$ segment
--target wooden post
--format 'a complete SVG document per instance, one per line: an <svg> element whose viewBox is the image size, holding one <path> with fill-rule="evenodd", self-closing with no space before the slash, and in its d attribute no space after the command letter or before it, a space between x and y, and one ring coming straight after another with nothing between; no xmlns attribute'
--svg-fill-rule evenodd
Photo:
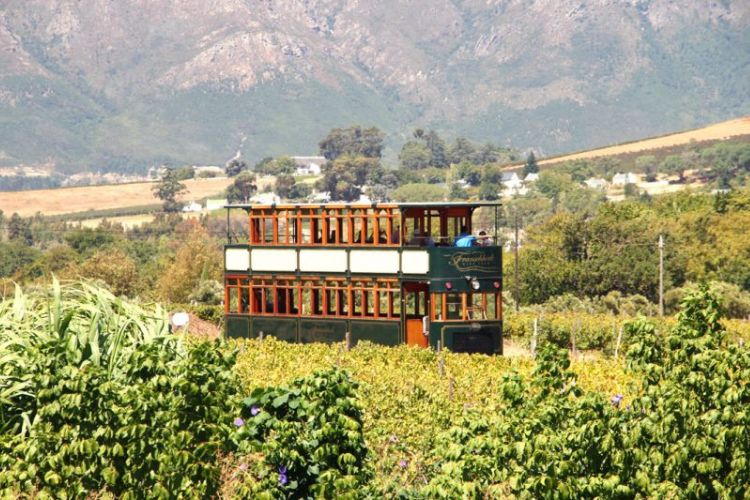
<svg viewBox="0 0 750 500"><path fill-rule="evenodd" d="M259 331L259 341L262 342L263 342L264 338L264 333L261 329L261 331Z"/></svg>
<svg viewBox="0 0 750 500"><path fill-rule="evenodd" d="M346 349L347 351L351 350L352 346L352 342L351 333L352 332L348 331L345 334L345 341Z"/></svg>
<svg viewBox="0 0 750 500"><path fill-rule="evenodd" d="M615 358L616 360L619 356L619 351L624 328L625 327L621 326L617 338L615 352Z"/></svg>
<svg viewBox="0 0 750 500"><path fill-rule="evenodd" d="M450 376L449 380L448 393L449 400L453 401L454 389L454 378Z"/></svg>
<svg viewBox="0 0 750 500"><path fill-rule="evenodd" d="M444 379L445 373L444 358L441 354L438 357L438 368L439 376Z"/></svg>

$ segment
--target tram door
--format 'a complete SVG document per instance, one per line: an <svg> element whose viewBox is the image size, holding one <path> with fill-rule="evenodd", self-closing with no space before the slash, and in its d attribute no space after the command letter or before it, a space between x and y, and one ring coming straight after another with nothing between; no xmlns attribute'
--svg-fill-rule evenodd
<svg viewBox="0 0 750 500"><path fill-rule="evenodd" d="M404 296L405 337L407 345L416 345L424 347L428 347L428 339L425 328L427 328L426 318L428 317L429 305L429 288L426 283L414 282L404 283Z"/></svg>

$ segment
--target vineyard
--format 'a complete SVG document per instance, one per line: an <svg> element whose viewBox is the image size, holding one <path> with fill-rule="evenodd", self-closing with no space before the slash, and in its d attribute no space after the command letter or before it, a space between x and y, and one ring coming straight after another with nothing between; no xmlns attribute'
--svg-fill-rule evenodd
<svg viewBox="0 0 750 500"><path fill-rule="evenodd" d="M340 497L461 498L633 498L637 497L738 498L749 495L750 352L743 344L746 335L720 319L718 303L706 289L685 298L677 321L653 325L643 320L614 325L609 317L589 326L563 316L541 318L535 359L465 355L406 347L388 348L363 343L348 352L343 345L299 345L282 343L270 337L262 341L208 342L169 332L166 312L157 305L129 303L88 284L53 285L47 289L20 291L0 304L0 488L4 496L75 497L252 497L271 498ZM603 347L604 354L596 360L572 361L564 348L574 331L582 345ZM520 339L528 338L527 324L534 318L518 316L510 327ZM620 355L610 355L613 329L620 337Z"/></svg>

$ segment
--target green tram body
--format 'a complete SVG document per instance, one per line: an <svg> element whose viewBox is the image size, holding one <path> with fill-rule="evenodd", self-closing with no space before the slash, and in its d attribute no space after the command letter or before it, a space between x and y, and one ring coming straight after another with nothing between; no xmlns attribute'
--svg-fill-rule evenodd
<svg viewBox="0 0 750 500"><path fill-rule="evenodd" d="M240 209L248 212L250 236L246 243L225 244L225 333L230 338L257 338L262 335L292 342L343 342L348 331L353 345L362 340L385 345L413 344L437 348L441 346L456 352L502 354L502 253L499 245L463 247L447 246L453 235L445 228L453 222L470 226L472 213L480 206L494 207L495 228L499 204L479 203L403 203L399 204L249 205L229 205L227 215L229 227L229 209ZM389 211L388 243L373 244L363 240L353 244L337 241L316 242L309 236L325 216L332 220L328 229L350 212L378 214ZM424 217L410 217L421 212L432 214L433 232L447 241L444 246L409 246L406 236L425 223ZM314 222L300 220L299 213L314 213L319 211L325 214ZM278 219L297 231L297 235L282 234L284 225ZM387 279L374 289L360 283L376 283ZM331 260L325 265L315 252ZM270 234L257 235L260 226ZM361 219L367 215L352 215L350 219ZM396 231L399 235L399 244L393 241ZM310 270L327 266L325 271ZM354 239L353 225L348 228ZM364 273L357 266L368 269Z"/></svg>

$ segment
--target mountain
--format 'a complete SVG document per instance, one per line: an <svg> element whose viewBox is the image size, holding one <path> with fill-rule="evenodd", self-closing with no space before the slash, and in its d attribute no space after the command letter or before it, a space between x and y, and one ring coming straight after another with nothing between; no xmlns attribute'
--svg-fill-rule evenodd
<svg viewBox="0 0 750 500"><path fill-rule="evenodd" d="M313 153L329 129L353 124L376 125L387 133L391 156L416 126L433 128L449 139L459 135L523 148L534 147L548 154L581 149L697 126L750 113L750 2L743 0L437 0L423 1L369 0L1 0L0 5L0 166L43 162L65 171L96 169L130 171L158 162L220 164L239 151L250 161L268 155Z"/></svg>

